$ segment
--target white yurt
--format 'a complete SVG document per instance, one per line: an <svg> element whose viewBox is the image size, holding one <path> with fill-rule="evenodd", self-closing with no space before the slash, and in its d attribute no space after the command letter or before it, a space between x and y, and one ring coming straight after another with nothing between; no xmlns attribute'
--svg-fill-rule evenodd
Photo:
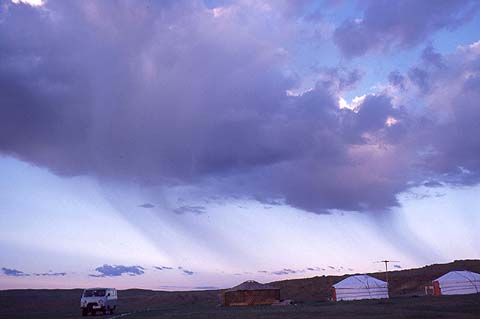
<svg viewBox="0 0 480 319"><path fill-rule="evenodd" d="M450 295L471 294L480 293L480 274L468 271L452 271L438 278L433 281L434 293L436 295Z"/></svg>
<svg viewBox="0 0 480 319"><path fill-rule="evenodd" d="M350 276L334 285L333 286L333 301L348 300L373 299L378 299L389 298L388 289L388 284L385 282L372 277L367 275L353 275L355 276Z"/></svg>

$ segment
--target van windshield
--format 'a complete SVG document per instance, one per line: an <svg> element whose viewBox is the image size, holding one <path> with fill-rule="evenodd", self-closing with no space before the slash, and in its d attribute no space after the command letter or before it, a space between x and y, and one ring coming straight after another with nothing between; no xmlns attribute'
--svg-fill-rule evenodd
<svg viewBox="0 0 480 319"><path fill-rule="evenodd" d="M89 290L85 290L84 293L84 297L101 297L105 296L106 292L106 290L104 289L99 289L95 290L91 289Z"/></svg>

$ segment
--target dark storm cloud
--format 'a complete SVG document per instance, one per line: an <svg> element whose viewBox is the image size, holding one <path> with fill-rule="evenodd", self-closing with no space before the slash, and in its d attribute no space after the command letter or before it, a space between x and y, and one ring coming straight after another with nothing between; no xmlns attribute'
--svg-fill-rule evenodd
<svg viewBox="0 0 480 319"><path fill-rule="evenodd" d="M426 108L430 119L422 129L418 129L417 133L425 142L421 147L422 154L421 159L425 165L424 169L431 173L431 182L424 185L430 187L445 183L449 184L470 185L478 183L480 179L480 128L478 124L480 117L479 103L480 99L480 46L478 42L469 46L464 46L452 54L438 58L443 62L441 67L433 66L428 61L415 67L426 74L424 83L420 84L414 81L419 90L418 97L429 102ZM424 90L425 86L430 89Z"/></svg>
<svg viewBox="0 0 480 319"><path fill-rule="evenodd" d="M466 0L452 1L448 0L428 1L404 0L405 1L373 0L363 2L366 6L362 17L358 20L350 19L343 22L334 32L334 39L343 54L347 57L361 56L372 50L380 50L396 48L408 48L419 44L428 39L431 34L439 30L456 28L472 18L479 9L479 2L474 0Z"/></svg>
<svg viewBox="0 0 480 319"><path fill-rule="evenodd" d="M30 274L28 274L16 269L13 269L2 267L2 271L6 276L21 277L26 276L30 276Z"/></svg>
<svg viewBox="0 0 480 319"><path fill-rule="evenodd" d="M393 105L390 96L380 94L378 95L370 95L366 97L364 101L359 107L357 112L346 111L344 118L344 131L347 139L351 139L351 143L360 144L368 143L368 140L372 138L372 134L391 144L401 139L402 135L407 130L404 127L406 115L402 109ZM397 121L395 125L390 127L385 125L389 117L393 118Z"/></svg>
<svg viewBox="0 0 480 319"><path fill-rule="evenodd" d="M251 29L234 15L216 18L200 1L145 2L111 1L48 1L43 8L16 5L2 1L0 15L0 152L47 168L59 175L70 176L83 175L146 186L192 186L207 192L206 196L255 199L267 204L275 201L317 213L327 213L332 209L364 211L382 211L398 204L397 194L431 179L467 185L478 182L478 86L478 49L469 48L456 55L469 55L469 60L440 56L427 46L420 63L407 74L392 73L390 81L409 95L418 90L419 100L432 99L443 88L442 99L421 116L411 111L416 105L398 105L390 92L369 94L356 110L338 109L339 94L353 87L362 76L359 70L319 69L319 80L312 90L299 96L291 96L285 93L298 83L284 74L284 68L289 61L280 43L265 30ZM368 45L359 51L345 51L355 55L394 37L394 45L406 46L415 44L437 29L455 26L473 4L453 1L430 8L431 2L371 2L359 27L353 30L357 42L364 38ZM204 213L204 207L184 205L174 210L178 213ZM419 28L416 36L407 32L410 27ZM392 18L394 8L401 11L398 17ZM348 30L348 23L336 31ZM147 202L139 207L153 208ZM440 122L436 114L445 113Z"/></svg>
<svg viewBox="0 0 480 319"><path fill-rule="evenodd" d="M88 276L93 277L116 277L121 276L125 274L132 276L143 275L144 273L145 268L138 266L111 265L109 265L105 264L105 265L95 268L95 270L100 274L91 274Z"/></svg>

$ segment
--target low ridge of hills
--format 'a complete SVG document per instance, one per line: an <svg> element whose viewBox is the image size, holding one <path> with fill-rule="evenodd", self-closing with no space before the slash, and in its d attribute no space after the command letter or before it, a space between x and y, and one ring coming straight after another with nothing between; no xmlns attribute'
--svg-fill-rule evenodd
<svg viewBox="0 0 480 319"><path fill-rule="evenodd" d="M388 272L389 282L389 292L391 297L412 296L420 296L425 294L425 286L430 284L435 279L451 271L460 270L468 270L473 272L480 273L480 260L456 260L456 261L444 264L435 264L426 266L419 268L391 271ZM272 285L281 289L281 295L282 299L292 299L298 301L315 301L328 300L331 296L331 289L332 285L353 274L346 274L339 276L318 276L310 278L296 279L277 281L270 283ZM385 281L385 272L368 273L372 277Z"/></svg>

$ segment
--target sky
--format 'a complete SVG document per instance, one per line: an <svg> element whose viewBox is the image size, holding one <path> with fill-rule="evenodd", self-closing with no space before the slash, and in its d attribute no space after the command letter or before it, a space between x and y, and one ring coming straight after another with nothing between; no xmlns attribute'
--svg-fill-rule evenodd
<svg viewBox="0 0 480 319"><path fill-rule="evenodd" d="M286 279L383 271L382 259L394 260L389 269L398 270L462 259L480 259L480 31L480 2L464 0L413 1L261 0L104 1L0 0L0 289L98 287L192 290L230 287L248 279L266 282Z"/></svg>

